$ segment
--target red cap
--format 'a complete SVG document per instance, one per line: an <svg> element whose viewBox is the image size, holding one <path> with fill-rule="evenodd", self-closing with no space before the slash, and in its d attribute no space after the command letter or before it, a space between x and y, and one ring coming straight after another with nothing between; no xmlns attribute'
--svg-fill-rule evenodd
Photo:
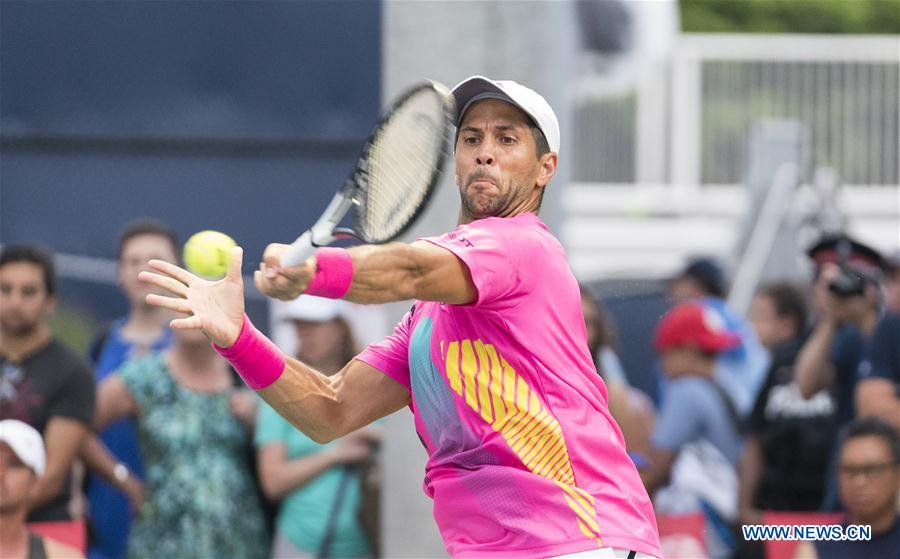
<svg viewBox="0 0 900 559"><path fill-rule="evenodd" d="M686 346L695 346L702 350L717 353L736 346L740 344L740 337L727 331L723 321L715 311L695 302L689 302L678 305L663 316L658 325L654 341L654 346L657 351Z"/></svg>

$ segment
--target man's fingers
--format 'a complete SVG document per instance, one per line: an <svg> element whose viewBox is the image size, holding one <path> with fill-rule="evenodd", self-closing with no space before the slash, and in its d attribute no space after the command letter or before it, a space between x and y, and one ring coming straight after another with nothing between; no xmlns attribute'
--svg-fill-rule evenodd
<svg viewBox="0 0 900 559"><path fill-rule="evenodd" d="M189 329L202 329L202 322L200 318L195 315L190 317L185 318L175 319L170 322L170 327L174 329L184 330Z"/></svg>
<svg viewBox="0 0 900 559"><path fill-rule="evenodd" d="M192 310L189 303L186 299L167 297L155 294L147 294L145 301L149 304L186 314L192 314Z"/></svg>
<svg viewBox="0 0 900 559"><path fill-rule="evenodd" d="M243 252L241 247L234 247L231 252L228 269L226 276L226 279L233 281L242 282L242 277L241 271L242 267L242 258Z"/></svg>
<svg viewBox="0 0 900 559"><path fill-rule="evenodd" d="M143 271L138 274L138 278L142 281L154 285L182 298L186 298L187 294L187 289L186 285L170 277L152 272Z"/></svg>
<svg viewBox="0 0 900 559"><path fill-rule="evenodd" d="M183 269L168 262L160 260L149 260L148 265L152 268L179 281L188 286L194 281L197 277Z"/></svg>
<svg viewBox="0 0 900 559"><path fill-rule="evenodd" d="M267 267L279 272L281 268L281 256L287 249L289 245L277 243L271 243L265 248L262 261Z"/></svg>

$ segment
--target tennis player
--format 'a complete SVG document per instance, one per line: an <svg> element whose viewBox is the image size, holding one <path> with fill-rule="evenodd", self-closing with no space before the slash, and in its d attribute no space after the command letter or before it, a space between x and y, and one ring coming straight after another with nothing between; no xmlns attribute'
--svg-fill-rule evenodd
<svg viewBox="0 0 900 559"><path fill-rule="evenodd" d="M622 434L608 410L606 388L594 368L587 347L578 286L567 264L564 250L538 217L542 197L557 169L560 135L556 115L542 96L518 83L474 76L453 89L457 110L455 169L461 200L458 228L444 235L405 244L319 249L305 264L283 269L278 264L287 244L268 245L254 282L263 294L289 300L303 293L369 303L416 299L413 306L386 340L371 345L334 376L327 377L278 351L245 317L240 271L241 252L236 248L226 280L212 284L168 263L150 262L159 273L142 273L142 279L169 290L175 297L148 296L148 301L192 316L172 321L172 328L201 328L261 397L317 442L330 441L409 405L419 435L429 454L423 489L434 501L434 515L448 551L454 557L529 557L636 558L661 557L656 524L650 500L626 451Z"/></svg>

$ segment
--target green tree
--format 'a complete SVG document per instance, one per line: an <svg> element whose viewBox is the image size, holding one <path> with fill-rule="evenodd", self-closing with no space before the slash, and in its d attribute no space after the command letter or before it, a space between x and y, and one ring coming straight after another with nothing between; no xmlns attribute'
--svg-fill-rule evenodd
<svg viewBox="0 0 900 559"><path fill-rule="evenodd" d="M900 34L900 0L679 0L682 30L686 32L778 33L869 34Z"/></svg>

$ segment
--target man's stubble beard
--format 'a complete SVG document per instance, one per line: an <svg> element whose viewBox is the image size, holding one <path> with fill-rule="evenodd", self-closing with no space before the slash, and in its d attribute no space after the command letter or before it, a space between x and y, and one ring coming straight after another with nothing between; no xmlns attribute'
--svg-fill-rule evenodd
<svg viewBox="0 0 900 559"><path fill-rule="evenodd" d="M0 334L16 338L22 338L34 333L41 321L37 321L33 323L21 323L17 325L9 325L6 321L0 320Z"/></svg>

